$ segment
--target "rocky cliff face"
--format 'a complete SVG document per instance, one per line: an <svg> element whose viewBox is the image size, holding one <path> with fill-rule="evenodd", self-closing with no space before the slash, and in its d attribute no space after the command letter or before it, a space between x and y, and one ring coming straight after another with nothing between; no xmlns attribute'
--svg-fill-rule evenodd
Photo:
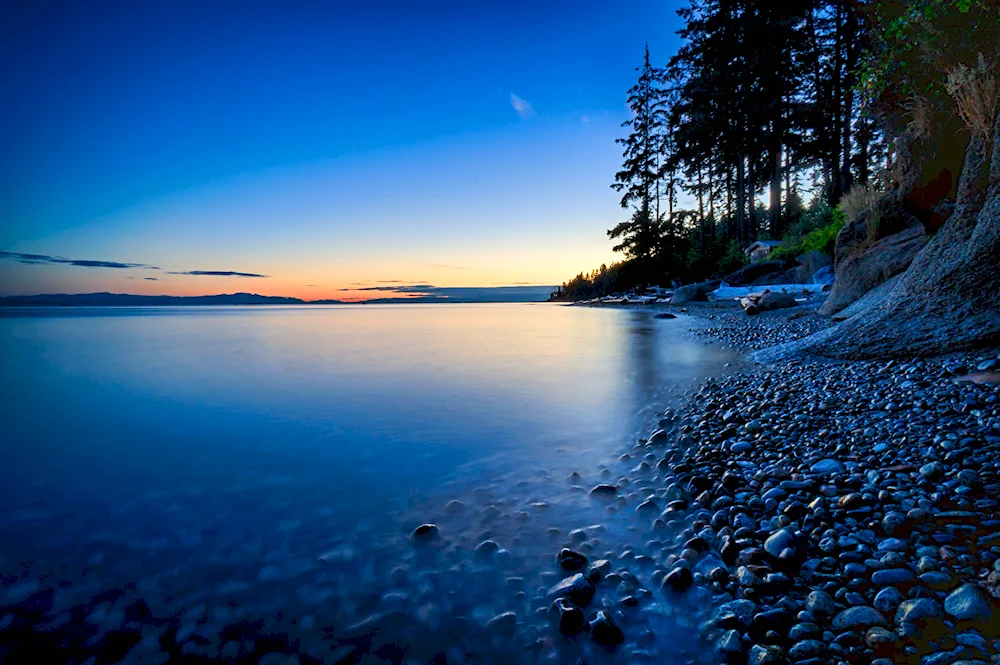
<svg viewBox="0 0 1000 665"><path fill-rule="evenodd" d="M937 233L913 256L912 261L890 287L865 297L867 306L840 324L784 348L781 352L804 351L837 358L911 357L1000 345L1000 299L997 292L1000 281L1000 117L998 113L991 136L974 135L968 146L953 211ZM838 256L838 281L842 280L840 260ZM878 269L877 261L865 271Z"/></svg>
<svg viewBox="0 0 1000 665"><path fill-rule="evenodd" d="M872 209L864 210L844 226L838 234L835 247L835 280L829 297L820 310L823 314L834 314L861 298L865 293L906 270L926 242L924 226L903 208L895 192L885 195Z"/></svg>

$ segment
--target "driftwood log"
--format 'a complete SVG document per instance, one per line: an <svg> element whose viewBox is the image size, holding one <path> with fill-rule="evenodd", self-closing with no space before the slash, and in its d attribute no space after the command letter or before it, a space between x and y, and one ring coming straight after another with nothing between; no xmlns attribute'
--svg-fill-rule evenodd
<svg viewBox="0 0 1000 665"><path fill-rule="evenodd" d="M761 292L751 293L740 299L740 303L744 310L749 315L755 315L762 311L785 308L790 307L794 307L797 303L793 295L783 292L773 292L769 290Z"/></svg>

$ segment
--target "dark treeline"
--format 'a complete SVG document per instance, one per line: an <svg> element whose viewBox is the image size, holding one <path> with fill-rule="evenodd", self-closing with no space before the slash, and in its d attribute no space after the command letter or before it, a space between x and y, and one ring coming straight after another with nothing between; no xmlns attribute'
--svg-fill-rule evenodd
<svg viewBox="0 0 1000 665"><path fill-rule="evenodd" d="M878 121L877 104L859 73L870 67L878 49L873 47L878 20L890 22L916 5L912 3L864 2L857 0L812 0L796 3L779 3L762 0L694 0L678 13L684 22L681 48L663 66L656 65L647 50L635 85L627 92L631 118L624 123L623 163L613 185L630 217L607 232L626 260L605 271L599 286L584 273L565 285L558 295L575 299L638 286L691 280L725 273L743 262L743 248L758 239L784 240L791 246L812 231L844 223L835 210L847 193L882 188L881 177L893 160L892 142ZM677 202L682 195L694 204L682 209ZM940 0L939 5L969 4Z"/></svg>

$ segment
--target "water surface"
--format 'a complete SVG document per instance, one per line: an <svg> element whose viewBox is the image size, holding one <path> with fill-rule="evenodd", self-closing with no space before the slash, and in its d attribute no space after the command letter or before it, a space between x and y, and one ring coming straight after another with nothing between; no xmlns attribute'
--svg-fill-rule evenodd
<svg viewBox="0 0 1000 665"><path fill-rule="evenodd" d="M208 633L234 621L257 617L278 623L304 646L319 638L324 623L349 623L400 599L386 600L394 564L410 556L407 535L421 521L438 521L454 552L464 552L489 536L505 547L502 576L515 573L547 583L555 528L564 534L608 516L579 490L621 475L613 460L654 424L673 387L718 370L731 358L685 339L686 320L657 320L650 311L578 308L543 304L324 307L74 308L0 311L0 362L2 373L0 495L4 539L0 559L7 604L45 588L61 586L53 612L111 587L144 597L154 612ZM481 619L505 609L530 613L530 593L521 597L477 599L462 611ZM464 516L442 509L453 498L468 506ZM421 594L431 599L447 592L424 585ZM582 475L575 492L566 478L574 471Z"/></svg>

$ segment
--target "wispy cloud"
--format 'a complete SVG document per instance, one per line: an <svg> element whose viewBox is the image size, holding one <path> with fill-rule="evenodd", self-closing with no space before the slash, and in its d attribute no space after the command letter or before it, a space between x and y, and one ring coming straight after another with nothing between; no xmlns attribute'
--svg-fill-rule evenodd
<svg viewBox="0 0 1000 665"><path fill-rule="evenodd" d="M484 287L440 287L427 284L414 284L395 286L374 286L358 289L341 289L345 291L361 291L373 293L369 301L374 302L387 299L399 299L408 302L515 302L542 301L547 299L555 287L536 285L511 285Z"/></svg>
<svg viewBox="0 0 1000 665"><path fill-rule="evenodd" d="M431 290L438 288L433 285L427 284L414 284L412 285L380 286L374 286L345 288L339 289L342 291L379 291L401 293L425 293Z"/></svg>
<svg viewBox="0 0 1000 665"><path fill-rule="evenodd" d="M190 271L185 271L169 272L166 274L177 275L200 276L221 276L232 277L255 278L266 278L270 276L262 274L231 271L201 270L192 270Z"/></svg>
<svg viewBox="0 0 1000 665"><path fill-rule="evenodd" d="M511 105L521 118L527 118L535 115L535 111L530 103L516 94L512 92L510 94L510 101Z"/></svg>
<svg viewBox="0 0 1000 665"><path fill-rule="evenodd" d="M12 260L25 264L61 264L82 267L121 269L143 269L160 270L155 266L138 263L127 263L112 261L84 259L68 259L61 257L46 255L0 251L0 258Z"/></svg>
<svg viewBox="0 0 1000 665"><path fill-rule="evenodd" d="M144 279L148 281L158 281L158 278L154 277L145 277Z"/></svg>
<svg viewBox="0 0 1000 665"><path fill-rule="evenodd" d="M7 259L30 265L67 265L91 268L161 270L161 268L149 264L87 259L69 259L57 256L0 251L0 259ZM205 276L239 277L244 278L265 278L269 275L248 272L211 270L191 270L189 271L165 271L165 274L176 275ZM157 282L157 278L148 277L144 279Z"/></svg>

